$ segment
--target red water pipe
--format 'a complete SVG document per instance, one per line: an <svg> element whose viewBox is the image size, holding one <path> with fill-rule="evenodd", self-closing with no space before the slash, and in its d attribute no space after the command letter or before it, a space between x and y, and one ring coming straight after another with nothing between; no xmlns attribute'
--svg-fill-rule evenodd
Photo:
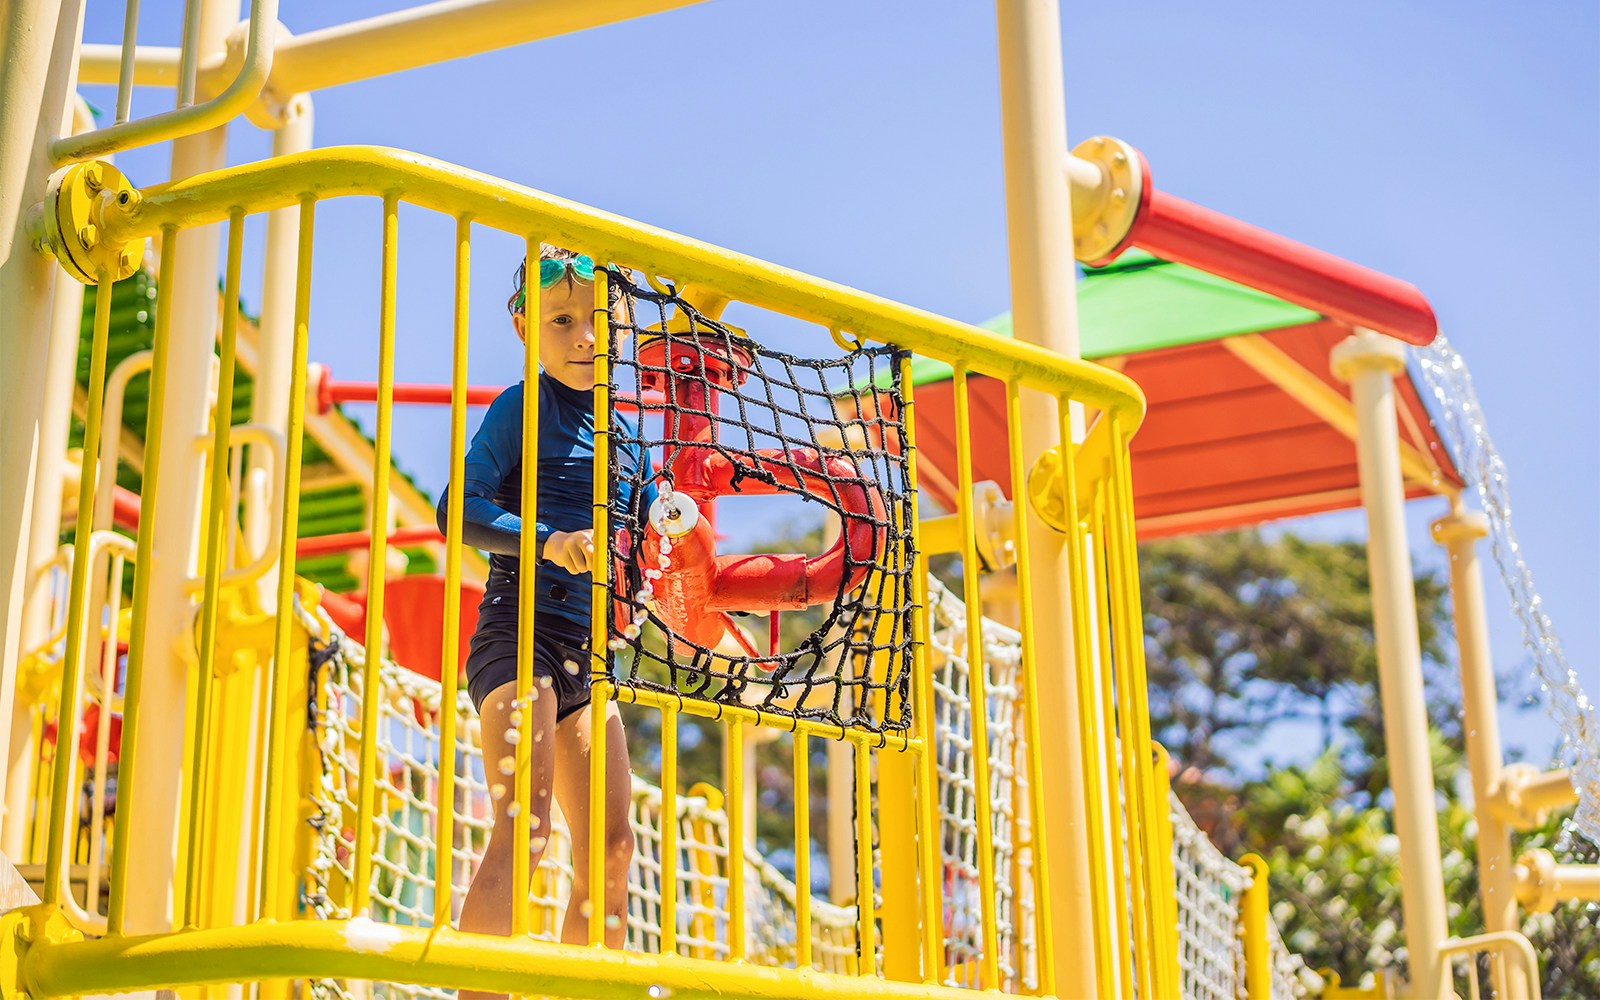
<svg viewBox="0 0 1600 1000"><path fill-rule="evenodd" d="M643 382L671 402L664 413L668 439L676 442L665 461L673 492L664 495L662 511L653 510L638 551L639 565L648 570L660 565L665 546L668 564L652 587L658 614L678 636L703 647L714 648L726 634L757 655L727 612L796 610L828 601L860 585L867 574L871 555L882 549L888 520L882 496L848 457L800 447L728 451L713 446L717 392L735 389L750 361L741 347L711 340L696 342L686 338L655 342L639 351ZM799 488L839 508L844 526L839 539L824 554L717 554L713 527L701 513L717 496L771 495Z"/></svg>
<svg viewBox="0 0 1600 1000"><path fill-rule="evenodd" d="M1416 345L1428 345L1438 334L1438 323L1430 304L1417 288L1406 282L1155 189L1147 161L1139 151L1120 143L1113 147L1129 151L1138 159L1141 188L1132 224L1112 250L1089 265L1102 266L1133 245L1165 260L1187 265L1298 304L1353 327L1364 327Z"/></svg>
<svg viewBox="0 0 1600 1000"><path fill-rule="evenodd" d="M335 404L349 402L372 403L377 402L379 386L376 382L332 379L330 369L318 364L315 371L315 392L318 414L327 414ZM395 383L393 387L393 401L400 404L451 405L452 391L450 385L425 383ZM505 390L505 386L467 386L464 394L466 405L472 407L487 407ZM624 412L636 412L640 407L632 402L616 401L615 408Z"/></svg>
<svg viewBox="0 0 1600 1000"><path fill-rule="evenodd" d="M362 530L299 538L296 544L297 557L303 558L369 548L371 543L371 531ZM433 526L417 526L397 529L386 537L387 544L391 547L400 547L434 543L443 543L445 539Z"/></svg>

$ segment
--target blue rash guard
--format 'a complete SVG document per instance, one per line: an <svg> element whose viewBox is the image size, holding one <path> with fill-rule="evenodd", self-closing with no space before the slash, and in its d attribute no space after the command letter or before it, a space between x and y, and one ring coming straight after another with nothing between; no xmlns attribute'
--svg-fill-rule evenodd
<svg viewBox="0 0 1600 1000"><path fill-rule="evenodd" d="M538 553L536 612L541 616L553 614L585 627L589 625L592 595L589 574L576 575L542 559L543 545L552 533L592 528L594 437L593 398L591 392L572 389L543 372L539 378L538 517L535 526ZM490 406L472 442L464 464L463 543L490 553L490 570L481 611L493 605L515 609L519 587L524 382L503 391ZM618 448L616 478L620 486L613 511L619 517L632 507L633 482L641 457L636 446ZM447 532L448 489L438 504L437 520L441 532ZM645 484L643 511L657 498L654 482ZM639 437L636 425L614 414L628 436ZM603 559L608 547L603 539L595 538L595 557Z"/></svg>

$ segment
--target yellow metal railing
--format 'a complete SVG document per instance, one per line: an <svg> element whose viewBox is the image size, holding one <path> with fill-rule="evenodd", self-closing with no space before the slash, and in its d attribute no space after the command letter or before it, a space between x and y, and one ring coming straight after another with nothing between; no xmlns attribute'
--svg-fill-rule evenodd
<svg viewBox="0 0 1600 1000"><path fill-rule="evenodd" d="M1145 696L1127 440L1143 417L1143 396L1124 376L950 320L419 156L384 149L329 149L178 180L104 207L101 241L113 247L159 234L172 268L179 230L228 221L227 289L240 287L239 233L249 216L299 203L300 229L288 419L282 473L283 525L296 524L304 426L315 210L321 202L355 195L382 199L377 421L368 560L366 648L382 649L400 204L440 213L455 223L451 465L442 676L445 697L455 696L471 229L490 228L523 239L532 260L542 241L568 246L755 307L948 362L955 370L961 544L970 649L983 649L972 497L969 380L983 376L1004 383L1021 581L1023 718L1040 991L1053 994L1053 964L1088 957L1049 955L1051 899L1044 861L1043 796L1080 794L1095 856L1096 968L1125 996L1156 996L1174 979L1157 856L1160 838ZM172 803L180 812L180 860L172 885L175 933L126 934L128 866L160 846L138 841L135 809L116 811L106 935L93 942L40 933L29 943L24 976L33 996L295 977L335 977L395 981L572 996L633 996L650 987L684 998L739 992L768 997L960 996L944 983L945 940L938 855L925 554L918 553L915 621L895 624L917 640L911 729L886 735L596 681L591 696L590 886L605 886L605 713L614 698L662 712L662 812L676 810L677 716L688 713L720 721L736 754L747 722L794 732L797 964L811 965L807 741L826 738L852 742L859 772L877 760L879 796L897 795L893 809L870 801L883 857L882 906L860 925L863 942L881 936L884 975L800 974L677 954L678 855L664 830L661 955L622 954L603 948L605 906L591 908L588 949L532 941L528 910L518 905L509 939L448 930L453 892L447 864L434 873L435 930L371 923L372 857L355 850L349 921L296 921L293 871L299 835L298 767L305 736L305 633L292 619L296 599L294 530L282 530L269 620L271 664L257 675L263 714L241 727L214 693L225 626L218 548L223 531L224 477L214 473L206 498L197 687L185 714L188 764ZM1033 643L1019 399L1040 392L1058 402L1066 460L1058 464L1069 524L1074 650L1038 650ZM150 669L143 643L152 575L185 571L176 557L152 560L150 522L159 516L160 466L187 456L158 454L167 384L196 360L172 357L170 287L162 281L152 368L144 524L137 542L121 789L167 778L136 771L142 741L171 738L139 717L183 708L140 704L141 677ZM983 671L973 670L970 687L981 911L979 986L1001 990L995 886L1012 871L996 869ZM1075 670L1084 698L1085 774L1048 775L1039 756L1035 677L1040 669ZM523 712L515 762L515 899L528 900L531 712ZM361 704L357 844L368 842L376 821L377 699ZM96 315L80 510L91 511L107 326L104 309ZM745 955L743 858L737 849L728 858L730 955ZM1099 465L1082 473L1066 417L1077 404L1104 436ZM58 886L69 769L57 763L50 821L52 886ZM219 781L236 772L260 779L248 806L220 816ZM607 372L597 364L595 454L607 455ZM457 776L442 760L437 814L447 835ZM910 490L917 486L909 360L904 395ZM604 537L609 470L595 462L596 537ZM594 672L608 672L604 616L595 609ZM224 884L242 854L262 873L246 886ZM231 381L234 324L223 324L223 385ZM537 460L524 461L523 496L537 497ZM80 694L68 671L61 708L72 719ZM524 440L538 441L538 406L524 407ZM212 430L215 454L225 455L230 433L224 416ZM872 858L872 824L857 822L857 850ZM88 590L75 562L71 606L82 608ZM69 615L68 650L83 647L81 616ZM729 768L729 801L743 801L742 771ZM521 642L537 627L524 587ZM730 842L743 843L741 809L730 810ZM604 277L595 282L596 317L607 316ZM365 690L376 690L378 656L366 661ZM609 331L597 321L597 356L604 357ZM872 871L861 868L862 897L870 902ZM537 380L537 357L529 350L525 378ZM518 697L532 689L524 656Z"/></svg>

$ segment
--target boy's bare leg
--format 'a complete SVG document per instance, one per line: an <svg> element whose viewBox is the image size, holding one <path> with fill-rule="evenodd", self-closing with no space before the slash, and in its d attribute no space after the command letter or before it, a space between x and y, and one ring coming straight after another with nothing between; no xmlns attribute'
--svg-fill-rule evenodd
<svg viewBox="0 0 1600 1000"><path fill-rule="evenodd" d="M586 707L563 720L556 728L557 750L555 788L571 835L574 881L562 928L562 942L583 945L588 942L588 921L584 905L591 897L589 879L590 710ZM625 944L629 868L634 849L634 838L629 822L631 780L625 730L615 704L609 704L605 740L606 766L606 833L605 944L618 949Z"/></svg>
<svg viewBox="0 0 1600 1000"><path fill-rule="evenodd" d="M494 689L485 699L481 711L481 739L486 777L489 787L503 786L504 794L494 799L494 821L490 839L462 906L459 923L461 930L503 936L511 934L513 898L514 822L509 809L514 800L514 778L500 773L501 759L515 756L516 747L506 736L512 728L512 705L516 690L515 681ZM547 692L531 704L533 732L544 736L531 745L531 778L528 799L532 820L530 870L537 864L549 833L549 818L555 765L556 698ZM459 1000L484 1000L505 995L463 990Z"/></svg>

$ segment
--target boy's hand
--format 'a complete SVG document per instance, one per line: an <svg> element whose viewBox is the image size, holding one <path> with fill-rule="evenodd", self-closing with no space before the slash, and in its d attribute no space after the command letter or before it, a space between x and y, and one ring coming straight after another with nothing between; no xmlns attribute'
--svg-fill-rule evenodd
<svg viewBox="0 0 1600 1000"><path fill-rule="evenodd" d="M545 560L574 574L581 574L589 572L594 549L592 528L571 532L554 532L545 539L543 554Z"/></svg>

